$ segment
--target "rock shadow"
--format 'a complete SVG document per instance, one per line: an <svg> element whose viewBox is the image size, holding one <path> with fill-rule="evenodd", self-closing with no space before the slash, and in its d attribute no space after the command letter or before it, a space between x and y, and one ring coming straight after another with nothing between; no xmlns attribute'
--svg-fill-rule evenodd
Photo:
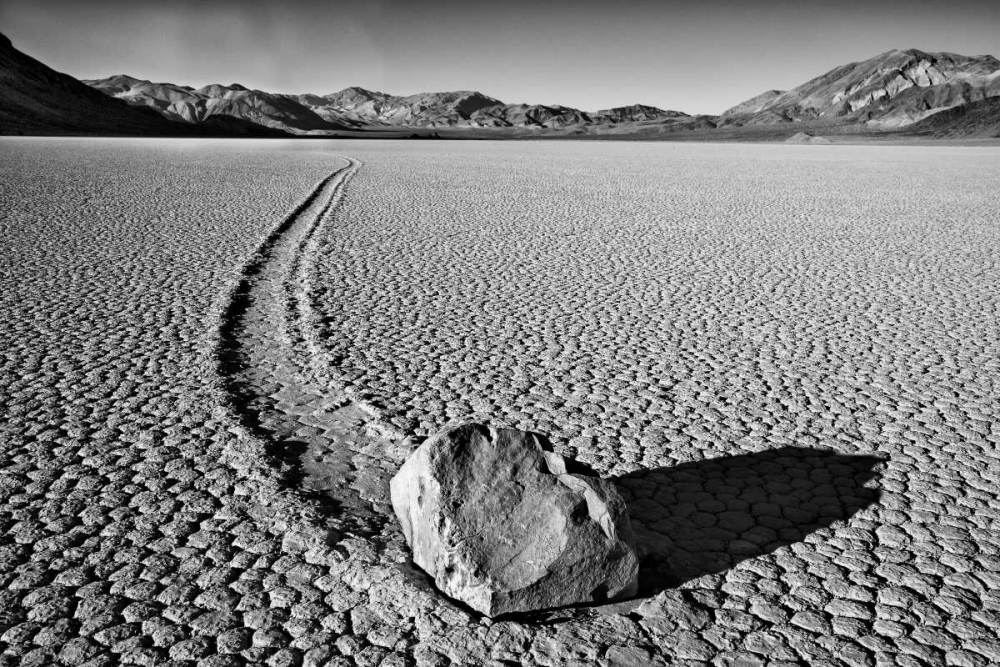
<svg viewBox="0 0 1000 667"><path fill-rule="evenodd" d="M880 492L869 484L877 478L882 458L844 454L802 447L784 447L774 450L704 460L632 473L613 479L628 506L641 560L639 597L647 597L705 575L717 574L748 558L759 556L803 540L808 534L848 518L878 501Z"/></svg>

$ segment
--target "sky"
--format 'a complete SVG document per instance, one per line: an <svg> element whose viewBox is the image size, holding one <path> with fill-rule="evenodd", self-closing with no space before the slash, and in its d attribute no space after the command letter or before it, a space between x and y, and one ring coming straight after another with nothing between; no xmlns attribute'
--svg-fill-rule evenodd
<svg viewBox="0 0 1000 667"><path fill-rule="evenodd" d="M454 90L476 90L507 103L562 104L587 111L639 103L688 112L715 114L768 89L789 89L840 65L865 59L896 47L1000 57L1000 4L996 0L817 2L807 0L634 2L540 0L399 2L395 0L273 0L183 0L152 2L141 0L0 0L0 30L23 52L77 78L100 78L122 73L146 80L200 86L212 83L235 83L276 93L331 93L352 85L399 95Z"/></svg>

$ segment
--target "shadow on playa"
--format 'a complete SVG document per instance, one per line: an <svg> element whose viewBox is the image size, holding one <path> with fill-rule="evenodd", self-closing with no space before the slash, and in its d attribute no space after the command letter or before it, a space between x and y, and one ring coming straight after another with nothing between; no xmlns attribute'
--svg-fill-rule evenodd
<svg viewBox="0 0 1000 667"><path fill-rule="evenodd" d="M642 600L700 577L721 573L747 559L757 557L804 540L811 533L847 519L878 501L881 493L874 487L885 459L872 456L850 455L802 447L784 447L761 452L717 458L640 471L612 479L628 508L640 562L638 594L630 601L582 603L563 608L509 615L505 618L536 625L552 625L567 622L572 617L565 613L575 608L605 608L616 614ZM573 473L600 476L585 463L567 459L567 469ZM544 436L539 436L547 449L552 445Z"/></svg>
<svg viewBox="0 0 1000 667"><path fill-rule="evenodd" d="M762 452L717 458L632 473L614 480L629 509L641 561L639 597L647 597L702 576L722 572L742 561L802 541L808 534L850 517L879 500L879 491L870 487L883 460L872 456L843 455L828 451L797 447L785 447Z"/></svg>

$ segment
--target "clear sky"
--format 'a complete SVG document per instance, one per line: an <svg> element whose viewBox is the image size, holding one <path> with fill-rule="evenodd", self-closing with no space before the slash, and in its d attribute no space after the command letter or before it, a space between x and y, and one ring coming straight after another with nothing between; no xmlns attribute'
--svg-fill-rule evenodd
<svg viewBox="0 0 1000 667"><path fill-rule="evenodd" d="M475 89L506 102L559 103L587 110L641 103L693 113L717 113L765 90L791 88L838 65L867 58L896 47L1000 57L1000 0L817 2L807 0L644 2L525 0L399 2L395 0L273 0L161 0L0 0L0 28L20 50L56 69L80 78L98 78L123 73L145 79L192 85L235 82L272 92L325 94L353 85L396 94Z"/></svg>

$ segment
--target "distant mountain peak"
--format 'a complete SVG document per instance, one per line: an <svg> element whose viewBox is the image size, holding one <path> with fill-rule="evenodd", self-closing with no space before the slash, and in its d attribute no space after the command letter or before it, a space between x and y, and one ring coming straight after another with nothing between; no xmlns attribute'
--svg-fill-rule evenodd
<svg viewBox="0 0 1000 667"><path fill-rule="evenodd" d="M133 86L137 84L150 83L148 80L143 80L123 73L123 74L112 75L103 79L83 79L82 81L90 86L97 82L119 85L124 85Z"/></svg>
<svg viewBox="0 0 1000 667"><path fill-rule="evenodd" d="M216 84L208 84L200 88L196 89L197 92L211 95L218 94L218 92L223 91L248 92L250 89L238 83L224 84L214 83Z"/></svg>
<svg viewBox="0 0 1000 667"><path fill-rule="evenodd" d="M333 93L331 94L345 93L360 94L364 95L381 94L359 86L350 86L343 89L337 93Z"/></svg>

